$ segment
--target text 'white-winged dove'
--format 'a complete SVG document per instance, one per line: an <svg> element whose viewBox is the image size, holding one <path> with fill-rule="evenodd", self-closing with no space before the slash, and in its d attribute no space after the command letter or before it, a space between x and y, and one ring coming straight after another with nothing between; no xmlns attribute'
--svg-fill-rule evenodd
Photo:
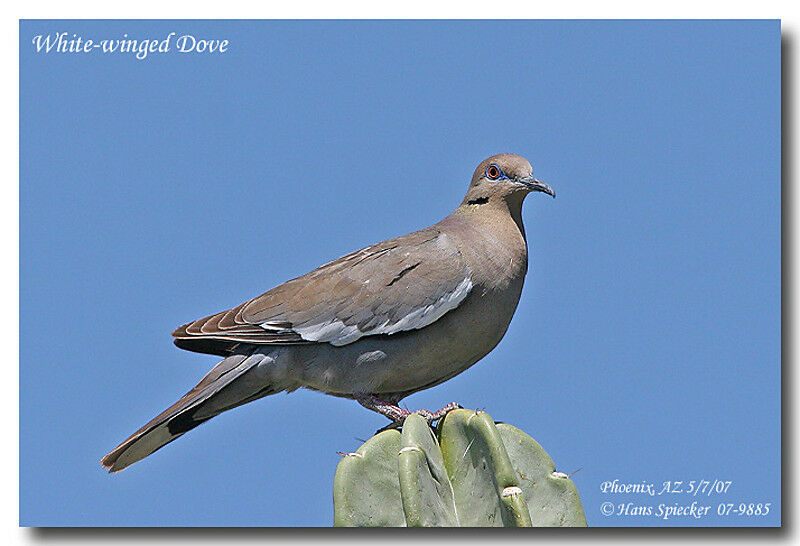
<svg viewBox="0 0 800 546"><path fill-rule="evenodd" d="M502 338L517 307L527 269L527 246L521 215L522 200L533 190L555 195L551 188L533 177L530 163L516 154L500 154L484 160L475 171L464 201L453 213L431 227L358 250L285 283L234 308L181 326L173 333L175 345L183 349L225 357L193 389L105 456L101 463L112 472L120 471L221 412L274 393L303 387L353 399L395 421L402 421L409 412L396 406L403 397L438 384L462 372L490 352ZM440 418L454 403L435 413L420 410L430 421Z"/></svg>

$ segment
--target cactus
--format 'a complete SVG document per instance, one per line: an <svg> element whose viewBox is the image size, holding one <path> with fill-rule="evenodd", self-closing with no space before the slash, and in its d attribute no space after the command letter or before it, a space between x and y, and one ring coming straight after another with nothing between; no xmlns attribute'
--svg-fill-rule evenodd
<svg viewBox="0 0 800 546"><path fill-rule="evenodd" d="M422 416L412 414L405 421L401 431L391 429L380 432L361 446L356 452L345 455L338 465L334 482L334 525L364 527L387 526L502 526L511 527L546 526L587 526L577 489L566 475L556 471L551 459L537 442L513 426L494 422L487 413L462 409L449 412L440 422L435 435Z"/></svg>

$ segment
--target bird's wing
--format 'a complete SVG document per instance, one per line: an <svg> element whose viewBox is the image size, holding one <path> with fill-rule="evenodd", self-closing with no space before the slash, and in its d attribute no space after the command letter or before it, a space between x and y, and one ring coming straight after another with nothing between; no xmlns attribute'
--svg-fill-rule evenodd
<svg viewBox="0 0 800 546"><path fill-rule="evenodd" d="M213 352L201 348L214 341L260 344L297 344L325 342L338 346L349 344L364 336L395 333L422 328L431 324L461 303L473 288L469 270L452 241L435 226L401 237L385 241L352 253L322 266L307 274L287 282L230 310L186 324L175 331L176 344L186 349Z"/></svg>

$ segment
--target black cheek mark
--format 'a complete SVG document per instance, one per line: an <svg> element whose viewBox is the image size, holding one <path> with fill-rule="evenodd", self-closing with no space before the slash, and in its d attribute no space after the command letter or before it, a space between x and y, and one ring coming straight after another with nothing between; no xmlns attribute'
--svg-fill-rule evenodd
<svg viewBox="0 0 800 546"><path fill-rule="evenodd" d="M475 205L485 204L489 202L487 197L481 197L479 198L468 201L468 204Z"/></svg>

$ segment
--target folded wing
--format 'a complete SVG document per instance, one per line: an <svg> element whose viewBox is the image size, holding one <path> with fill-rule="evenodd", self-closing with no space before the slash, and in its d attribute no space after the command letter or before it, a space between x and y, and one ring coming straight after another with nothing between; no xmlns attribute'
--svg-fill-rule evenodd
<svg viewBox="0 0 800 546"><path fill-rule="evenodd" d="M336 346L348 345L364 336L395 333L422 328L431 324L463 301L473 288L469 271L457 249L444 233L434 227L383 242L352 253L281 285L232 309L184 325L174 332L176 345L185 349L227 356L239 343L284 345L326 342Z"/></svg>

